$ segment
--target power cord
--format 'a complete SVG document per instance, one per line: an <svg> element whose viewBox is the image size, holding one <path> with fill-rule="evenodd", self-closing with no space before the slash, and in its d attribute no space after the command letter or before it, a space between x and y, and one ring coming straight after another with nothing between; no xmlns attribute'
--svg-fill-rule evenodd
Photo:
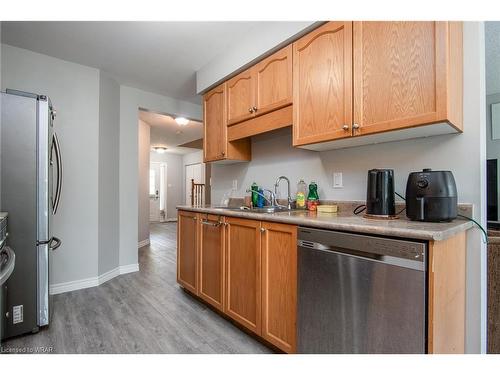
<svg viewBox="0 0 500 375"><path fill-rule="evenodd" d="M459 214L457 216L468 220L471 221L478 226L478 228L482 231L483 237L483 243L488 244L489 241L487 232L477 221L472 218Z"/></svg>
<svg viewBox="0 0 500 375"><path fill-rule="evenodd" d="M367 205L364 204L360 205L355 208L354 207L353 213L354 215L358 215L366 210L366 206ZM399 215L406 210L406 207L403 208L403 209L399 211L396 215ZM396 195L402 199L405 200L405 198L401 195L399 193L395 192Z"/></svg>
<svg viewBox="0 0 500 375"><path fill-rule="evenodd" d="M395 191L395 195L396 195L402 199L404 201L406 201L405 197L404 197L400 194L396 192ZM399 215L406 210L406 206L401 210L395 215Z"/></svg>
<svg viewBox="0 0 500 375"><path fill-rule="evenodd" d="M395 195L396 195L405 201L406 201L405 197L404 197L400 194L396 192L395 191Z"/></svg>
<svg viewBox="0 0 500 375"><path fill-rule="evenodd" d="M363 204L358 206L353 210L354 215L358 215L366 210L366 205Z"/></svg>
<svg viewBox="0 0 500 375"><path fill-rule="evenodd" d="M471 221L482 231L483 237L483 242L487 245L489 241L487 232L477 221L472 218L459 214L457 216L467 220ZM354 209L353 214L358 215L366 210L366 205L359 205ZM395 191L395 195L396 195L403 200L406 201L405 197L404 197L400 194L396 192ZM397 215L399 215L406 210L406 206L396 214Z"/></svg>

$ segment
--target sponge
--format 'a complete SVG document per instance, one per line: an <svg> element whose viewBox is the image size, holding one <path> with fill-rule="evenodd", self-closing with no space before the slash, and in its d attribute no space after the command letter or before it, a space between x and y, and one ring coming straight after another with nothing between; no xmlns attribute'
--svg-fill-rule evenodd
<svg viewBox="0 0 500 375"><path fill-rule="evenodd" d="M329 213L336 213L338 210L338 206L336 205L319 205L317 206L317 210L318 212Z"/></svg>

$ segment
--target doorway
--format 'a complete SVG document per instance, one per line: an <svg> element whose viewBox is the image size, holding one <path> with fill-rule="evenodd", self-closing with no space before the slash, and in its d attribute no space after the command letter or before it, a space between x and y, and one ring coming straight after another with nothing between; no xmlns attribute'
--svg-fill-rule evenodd
<svg viewBox="0 0 500 375"><path fill-rule="evenodd" d="M150 208L150 222L164 222L167 218L167 179L167 163L159 162L154 162L150 162L149 186Z"/></svg>
<svg viewBox="0 0 500 375"><path fill-rule="evenodd" d="M192 201L192 197L193 193L192 188L192 180L196 184L204 184L204 179L203 172L202 163L195 163L193 164L189 164L185 166L185 204L190 205ZM205 202L205 198L203 194L202 200L202 204L206 203Z"/></svg>

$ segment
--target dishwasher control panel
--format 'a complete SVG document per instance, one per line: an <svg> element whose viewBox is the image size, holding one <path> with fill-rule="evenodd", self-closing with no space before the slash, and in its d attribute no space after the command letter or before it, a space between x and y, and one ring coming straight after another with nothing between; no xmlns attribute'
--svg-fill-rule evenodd
<svg viewBox="0 0 500 375"><path fill-rule="evenodd" d="M351 251L355 253L364 253L379 256L394 257L414 261L425 262L425 258L427 243L408 240L388 238L334 231L301 227L299 227L298 234L298 246L313 248L320 250L338 250Z"/></svg>

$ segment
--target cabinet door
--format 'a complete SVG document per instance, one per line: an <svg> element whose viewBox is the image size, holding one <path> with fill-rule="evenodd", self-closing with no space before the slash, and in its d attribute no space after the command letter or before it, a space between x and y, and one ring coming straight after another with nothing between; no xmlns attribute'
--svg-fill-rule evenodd
<svg viewBox="0 0 500 375"><path fill-rule="evenodd" d="M178 228L177 261L177 282L185 288L193 293L197 294L197 285L198 263L197 259L198 255L198 217L196 213L183 211L178 211Z"/></svg>
<svg viewBox="0 0 500 375"><path fill-rule="evenodd" d="M252 69L248 69L227 81L226 85L227 89L227 121L229 125L245 120L254 116L254 110L252 109L256 106L255 93L255 78Z"/></svg>
<svg viewBox="0 0 500 375"><path fill-rule="evenodd" d="M248 220L226 217L226 289L225 296L226 300L225 309L226 314L233 319L255 333L260 335L261 331L261 264L260 221Z"/></svg>
<svg viewBox="0 0 500 375"><path fill-rule="evenodd" d="M353 36L354 60L354 121L356 129L353 135L359 135L382 132L435 122L441 118L446 119L446 89L446 70L447 22L354 22Z"/></svg>
<svg viewBox="0 0 500 375"><path fill-rule="evenodd" d="M289 45L260 62L254 68L256 88L256 115L260 115L283 107L292 103L292 45Z"/></svg>
<svg viewBox="0 0 500 375"><path fill-rule="evenodd" d="M221 311L223 310L223 276L224 254L224 231L223 218L215 215L200 215L200 223L199 270L199 296L206 301Z"/></svg>
<svg viewBox="0 0 500 375"><path fill-rule="evenodd" d="M352 22L339 22L329 22L303 37L293 44L293 97L294 119L293 129L295 146L331 140L351 136L352 110Z"/></svg>
<svg viewBox="0 0 500 375"><path fill-rule="evenodd" d="M296 315L297 293L297 229L296 225L290 225L266 222L262 222L263 231L262 236L262 297L263 301L262 318L262 337L287 353L294 353L296 349Z"/></svg>
<svg viewBox="0 0 500 375"><path fill-rule="evenodd" d="M226 124L225 111L226 102L225 95L225 86L223 83L204 95L203 103L204 117L204 158L205 162L219 160L224 158L226 154L227 142L226 134L227 130Z"/></svg>

